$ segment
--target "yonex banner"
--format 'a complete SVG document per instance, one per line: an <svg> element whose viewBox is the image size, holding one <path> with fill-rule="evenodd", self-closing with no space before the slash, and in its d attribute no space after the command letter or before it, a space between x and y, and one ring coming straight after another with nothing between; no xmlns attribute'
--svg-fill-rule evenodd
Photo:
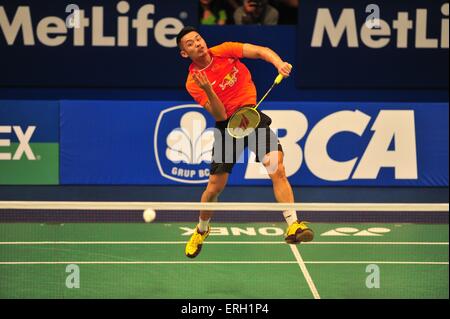
<svg viewBox="0 0 450 319"><path fill-rule="evenodd" d="M262 110L273 119L272 127L277 132L285 153L286 172L292 185L427 186L448 186L448 103L339 103L267 102ZM61 101L61 184L202 184L207 182L213 142L213 120L201 106L183 102L87 101ZM234 185L269 185L270 181L262 164L254 162L254 154L243 153L242 163L235 164L228 183Z"/></svg>
<svg viewBox="0 0 450 319"><path fill-rule="evenodd" d="M297 33L297 67L300 71L297 77L297 86L301 88L309 87L324 88L408 88L448 88L449 34L449 0L383 0L372 2L349 0L301 0L299 6Z"/></svg>
<svg viewBox="0 0 450 319"><path fill-rule="evenodd" d="M59 184L59 102L53 101L0 101L0 184L13 185L26 184L30 185L55 184Z"/></svg>
<svg viewBox="0 0 450 319"><path fill-rule="evenodd" d="M17 86L47 86L104 87L181 86L185 77L174 77L182 68L184 73L186 68L176 48L176 36L183 26L197 23L197 15L198 1L194 0L148 0L121 1L93 0L62 1L40 0L9 0L0 2L0 85ZM179 83L173 83L177 78Z"/></svg>

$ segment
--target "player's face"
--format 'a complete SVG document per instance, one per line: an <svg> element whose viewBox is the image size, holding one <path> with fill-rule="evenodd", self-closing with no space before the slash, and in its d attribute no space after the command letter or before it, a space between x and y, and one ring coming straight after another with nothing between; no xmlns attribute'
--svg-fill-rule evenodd
<svg viewBox="0 0 450 319"><path fill-rule="evenodd" d="M186 58L188 57L194 60L200 58L208 54L208 48L206 43L199 33L195 32L190 32L184 36L181 40L181 48L182 46L181 55Z"/></svg>

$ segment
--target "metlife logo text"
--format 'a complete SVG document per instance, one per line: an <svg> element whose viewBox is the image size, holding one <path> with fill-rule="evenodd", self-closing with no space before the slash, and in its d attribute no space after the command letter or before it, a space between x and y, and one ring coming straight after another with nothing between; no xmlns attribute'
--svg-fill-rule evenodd
<svg viewBox="0 0 450 319"><path fill-rule="evenodd" d="M392 13L392 9L382 5L378 6L375 1L372 7L377 8L376 13L379 17L373 18L373 12L352 8L317 8L310 45L314 48L326 47L330 46L334 48L344 46L350 48L365 47L375 49L380 49L390 45L400 49L412 48L423 49L449 49L449 2L441 3L432 1L427 8L408 8L410 11L398 10ZM374 23L368 25L364 21L365 17L370 17ZM440 21L434 20L440 15Z"/></svg>
<svg viewBox="0 0 450 319"><path fill-rule="evenodd" d="M176 47L176 35L184 26L184 20L188 17L188 13L182 10L170 10L170 16L161 17L159 10L160 4L147 3L138 7L134 2L120 1L116 3L105 2L105 6L83 6L73 3L65 7L61 7L61 12L56 16L34 17L34 6L21 5L12 10L7 10L5 6L0 6L0 41L4 42L9 46L21 45L28 46L34 46L38 44L50 47L57 47L69 43L76 47L90 46L95 47L127 47L131 46L144 47L149 46L149 41L153 41L164 48L171 48Z"/></svg>

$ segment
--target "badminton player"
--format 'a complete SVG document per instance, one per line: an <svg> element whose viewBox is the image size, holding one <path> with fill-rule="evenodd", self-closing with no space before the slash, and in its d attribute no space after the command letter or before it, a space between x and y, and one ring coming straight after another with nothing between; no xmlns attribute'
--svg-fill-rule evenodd
<svg viewBox="0 0 450 319"><path fill-rule="evenodd" d="M182 57L192 59L186 83L186 89L195 101L206 109L216 121L215 139L213 149L213 157L208 184L201 198L201 202L217 202L220 194L225 188L229 176L238 157L236 144L231 150L226 148L225 138L233 138L226 134L227 121L234 112L242 107L256 105L256 88L248 69L240 60L244 58L261 59L272 64L282 77L289 77L291 70L291 65L283 60L273 51L269 48L246 43L226 42L208 49L206 42L194 27L187 26L177 35L177 43ZM257 161L262 162L272 180L275 199L280 203L294 203L294 195L290 184L286 176L283 161L283 149L274 133L270 130L271 118L259 111L261 118L259 125L255 132L256 136L255 143L249 143L250 136L246 137L245 145L255 152ZM295 244L312 240L314 235L312 230L303 222L298 219L296 211L284 211L283 215L288 225L285 235L285 241L289 244ZM186 257L195 258L200 252L204 241L210 233L210 222L212 215L212 211L200 211L199 222L185 249Z"/></svg>

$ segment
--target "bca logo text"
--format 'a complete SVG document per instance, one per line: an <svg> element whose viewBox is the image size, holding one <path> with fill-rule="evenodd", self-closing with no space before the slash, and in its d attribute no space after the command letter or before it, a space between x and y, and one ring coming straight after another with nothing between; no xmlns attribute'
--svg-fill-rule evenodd
<svg viewBox="0 0 450 319"><path fill-rule="evenodd" d="M305 115L299 111L289 110L266 110L265 113L272 118L272 129L284 130L286 134L278 137L285 153L286 176L291 176L298 172L304 160L307 167L314 176L327 181L344 181L350 179L376 179L382 168L393 168L395 172L395 179L418 179L414 110L380 110L370 129L373 133L364 149L359 149L362 145L361 141L368 137L367 129L372 117L358 110L344 110L327 115L319 121L308 131L310 125ZM251 155L245 174L245 179L262 179L269 178L261 163L254 163L255 156ZM334 150L339 156L331 154L330 150ZM303 150L299 143L304 140Z"/></svg>
<svg viewBox="0 0 450 319"><path fill-rule="evenodd" d="M278 135L285 154L286 175L291 176L297 173L304 162L311 173L322 180L331 181L343 181L351 179L376 179L382 168L393 168L395 172L395 179L418 179L414 110L380 110L370 129L372 133L369 141L365 144L370 133L366 133L372 117L358 110L344 110L329 114L312 126L302 112L291 110L264 110L266 114L272 118L272 129L285 132ZM199 105L182 105L165 110L159 116L156 128L154 145L157 163L162 175L172 180L191 183L206 183L209 173L208 169L215 134L206 127L213 127L213 123L207 124L206 119L212 118ZM269 178L263 164L255 162L255 154L251 154L245 171L245 179L265 179ZM334 154L329 150L335 150Z"/></svg>
<svg viewBox="0 0 450 319"><path fill-rule="evenodd" d="M0 126L0 156L0 160L20 160L24 154L28 160L36 160L36 158L29 144L29 143L34 132L35 132L36 126L28 126L24 133L20 126ZM4 134L12 134L13 130L19 142L19 145L13 156L11 152L2 152L1 147L11 147L11 139L3 139L2 136Z"/></svg>
<svg viewBox="0 0 450 319"><path fill-rule="evenodd" d="M211 161L214 138L214 134L211 128L213 124L211 117L201 106L188 104L171 107L161 112L158 118L155 129L154 140L154 149L157 165L162 176L174 181L186 183L207 183L209 175L209 165ZM206 123L208 119L211 123Z"/></svg>

